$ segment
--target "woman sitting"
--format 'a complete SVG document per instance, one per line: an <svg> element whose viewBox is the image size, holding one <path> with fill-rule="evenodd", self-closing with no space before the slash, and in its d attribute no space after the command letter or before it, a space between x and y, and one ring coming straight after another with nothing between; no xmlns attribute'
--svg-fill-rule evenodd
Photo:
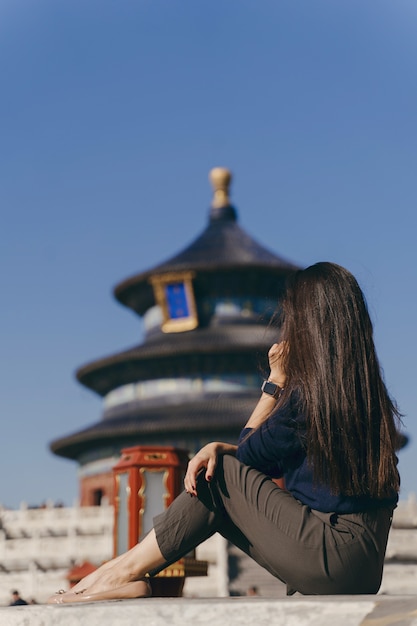
<svg viewBox="0 0 417 626"><path fill-rule="evenodd" d="M288 594L297 591L303 594L376 594L380 586L388 534L399 491L397 460L399 414L386 390L375 351L372 326L363 294L354 277L346 269L331 263L318 263L293 275L286 291L279 316L279 340L269 351L270 374L258 403L241 433L238 445L216 442L204 446L189 463L184 482L185 490L168 508L154 519L154 528L142 541L126 553L106 563L67 592L53 595L49 602L63 603L149 596L150 592L149 577L185 555L216 532L240 548L276 577L287 584ZM272 479L284 476L286 490L280 489Z"/></svg>

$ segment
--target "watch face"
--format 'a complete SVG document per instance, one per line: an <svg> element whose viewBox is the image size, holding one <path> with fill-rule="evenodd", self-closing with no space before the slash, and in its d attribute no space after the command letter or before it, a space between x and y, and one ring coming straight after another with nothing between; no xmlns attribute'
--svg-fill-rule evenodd
<svg viewBox="0 0 417 626"><path fill-rule="evenodd" d="M262 386L262 390L263 392L268 394L274 396L276 395L279 389L277 385L274 383L265 380Z"/></svg>

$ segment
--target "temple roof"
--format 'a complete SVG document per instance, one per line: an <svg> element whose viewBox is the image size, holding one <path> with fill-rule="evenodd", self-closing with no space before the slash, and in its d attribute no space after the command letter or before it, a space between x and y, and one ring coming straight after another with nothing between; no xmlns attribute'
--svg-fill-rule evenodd
<svg viewBox="0 0 417 626"><path fill-rule="evenodd" d="M210 175L214 190L208 225L190 245L169 259L120 283L115 289L115 298L141 315L148 313L145 341L131 348L84 365L77 372L78 381L103 396L130 383L174 378L213 377L223 378L236 375L253 375L267 367L267 351L278 338L276 328L267 324L283 292L287 275L298 268L258 243L238 225L236 211L229 198L230 171L216 167ZM99 422L83 430L52 442L51 449L58 455L74 459L104 447L121 447L146 438L180 439L225 434L226 438L237 436L259 397L259 391L249 386L237 393L230 391L217 395L204 392L196 397L165 396L153 405L146 402L129 402L118 406L116 412L106 411ZM167 274L173 275L182 271L191 275L198 316L198 327L182 332L164 332L158 320L155 324L151 315L158 314L151 278ZM236 307L225 314L221 307L229 301Z"/></svg>
<svg viewBox="0 0 417 626"><path fill-rule="evenodd" d="M119 385L155 378L208 373L217 374L232 372L241 372L254 373L259 364L263 365L268 349L277 339L277 332L276 328L257 325L240 324L236 325L214 326L179 334L160 334L149 340L130 349L95 361L80 368L76 374L79 381L103 396Z"/></svg>
<svg viewBox="0 0 417 626"><path fill-rule="evenodd" d="M123 304L142 314L154 303L152 287L149 283L149 278L156 275L185 270L195 271L199 273L222 273L228 270L249 272L253 275L258 271L272 271L276 274L286 274L290 271L298 268L293 264L272 252L260 244L238 225L236 209L230 204L228 192L231 176L230 172L223 168L215 168L210 174L214 190L214 197L210 211L208 225L200 235L186 248L174 256L154 267L131 277L118 284L114 291L116 298Z"/></svg>
<svg viewBox="0 0 417 626"><path fill-rule="evenodd" d="M166 404L160 406L148 407L144 409L137 405L128 411L125 416L102 420L85 429L53 441L50 445L52 452L67 458L76 459L82 454L91 450L96 450L109 444L117 446L120 442L126 441L136 437L140 440L150 436L187 436L200 434L209 436L214 431L218 433L235 431L237 436L246 420L248 419L259 396L259 391L249 389L242 393L229 393L220 396L204 394L199 398L189 402Z"/></svg>

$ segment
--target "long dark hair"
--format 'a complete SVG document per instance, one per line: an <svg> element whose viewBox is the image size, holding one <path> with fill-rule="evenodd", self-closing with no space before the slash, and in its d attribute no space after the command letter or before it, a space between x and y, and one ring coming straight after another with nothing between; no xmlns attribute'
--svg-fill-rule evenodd
<svg viewBox="0 0 417 626"><path fill-rule="evenodd" d="M399 490L399 478L396 461L400 415L384 384L374 345L372 325L364 296L356 280L349 271L333 263L322 262L293 273L282 303L281 326L281 339L287 343L282 363L287 376L286 387L278 404L285 403L290 396L300 398L300 407L307 419L306 447L308 461L313 466L315 480L329 483L332 491L354 496L367 495L377 498L384 498Z"/></svg>

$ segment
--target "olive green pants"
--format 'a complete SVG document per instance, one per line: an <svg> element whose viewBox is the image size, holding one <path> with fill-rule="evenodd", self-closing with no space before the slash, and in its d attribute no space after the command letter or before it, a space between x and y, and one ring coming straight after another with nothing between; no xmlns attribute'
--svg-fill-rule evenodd
<svg viewBox="0 0 417 626"><path fill-rule="evenodd" d="M184 492L162 513L154 518L154 526L159 547L168 564L178 560L216 532L240 548L273 575L287 584L288 593L317 594L376 594L380 586L387 540L392 518L392 509L381 508L371 512L342 515L315 511L297 501L291 494L279 488L271 479L260 472L239 462L234 456L226 455L219 459L214 478L209 484L200 473L197 484L198 498Z"/></svg>

